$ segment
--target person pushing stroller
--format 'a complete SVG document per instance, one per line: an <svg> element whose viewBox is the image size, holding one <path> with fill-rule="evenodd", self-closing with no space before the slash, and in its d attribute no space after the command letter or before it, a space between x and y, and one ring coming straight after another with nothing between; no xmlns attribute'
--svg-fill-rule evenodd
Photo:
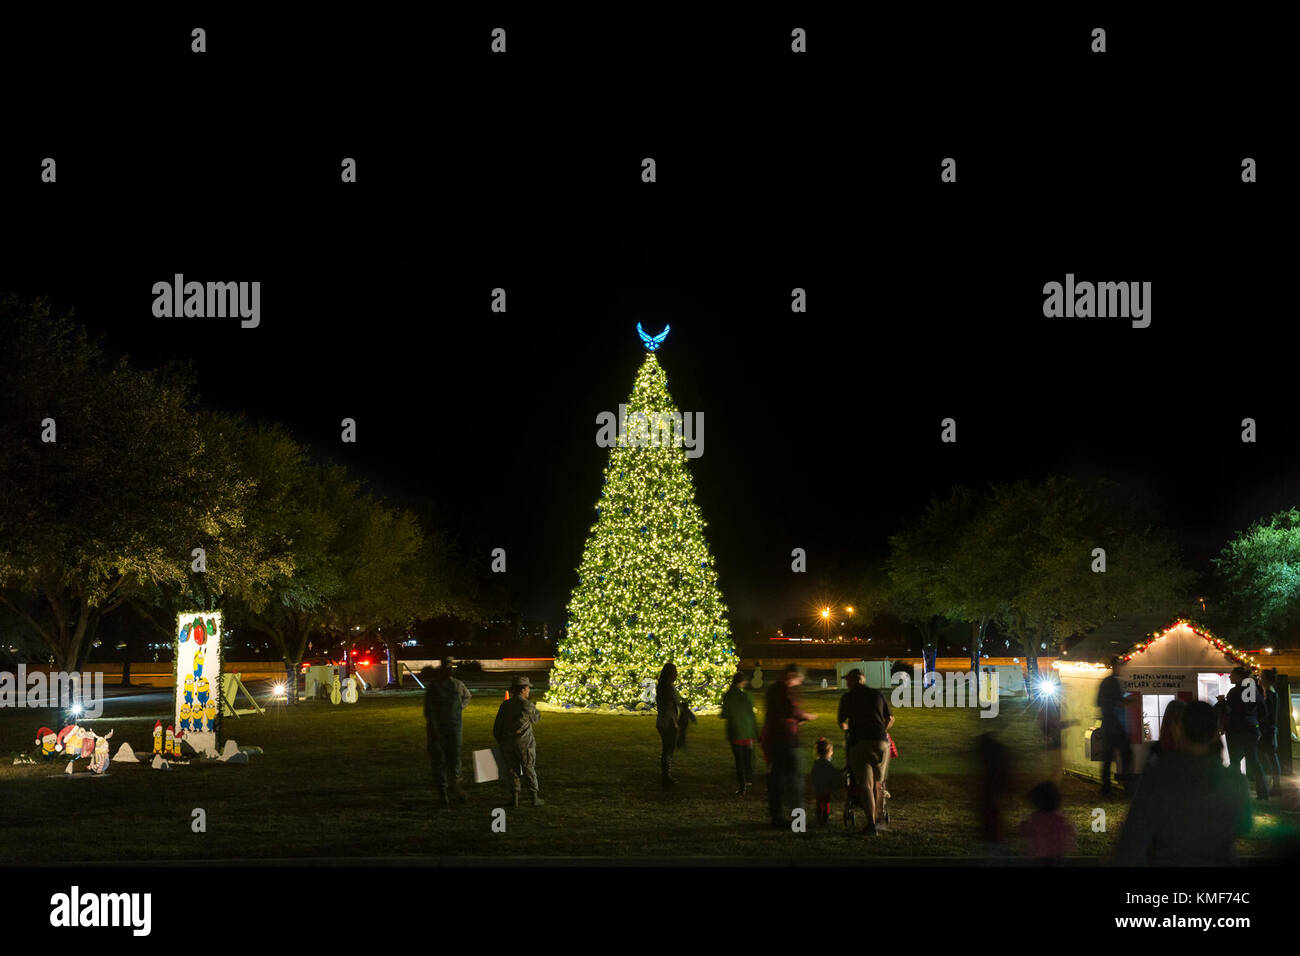
<svg viewBox="0 0 1300 956"><path fill-rule="evenodd" d="M886 799L884 785L890 754L889 731L895 720L884 693L866 686L861 669L855 668L845 675L849 690L840 698L838 718L841 728L846 731L847 767L853 781L857 783L861 803L867 814L866 834L876 834L879 822L884 822Z"/></svg>

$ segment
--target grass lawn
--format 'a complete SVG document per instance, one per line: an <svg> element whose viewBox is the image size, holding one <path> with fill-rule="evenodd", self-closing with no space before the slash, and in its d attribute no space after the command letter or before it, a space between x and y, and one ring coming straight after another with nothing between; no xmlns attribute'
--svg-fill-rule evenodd
<svg viewBox="0 0 1300 956"><path fill-rule="evenodd" d="M472 803L450 812L435 810L418 693L366 697L351 707L312 702L291 709L225 721L226 732L242 745L258 745L266 752L242 766L197 761L166 773L114 762L108 777L65 776L62 763L10 766L10 752L30 751L36 728L52 718L43 711L4 711L0 720L0 863L338 857L434 857L767 858L825 860L871 856L921 857L988 856L993 852L979 843L972 800L975 789L974 736L994 729L1016 754L1017 792L1005 815L1010 831L1029 810L1019 794L1051 774L1051 754L1041 747L1031 715L1010 703L996 719L980 719L976 709L899 709L894 733L901 755L890 767L892 825L873 838L846 836L832 805L832 825L797 835L767 826L762 758L756 754L757 785L751 796L735 798L732 757L718 717L701 717L673 767L680 786L670 794L659 790L658 737L650 718L545 713L537 729L539 776L547 807L507 810L507 833L491 832L491 810L504 804L502 785L466 783ZM1110 853L1127 805L1121 799L1100 804L1096 786L1068 778L1062 782L1067 813L1079 830L1078 855L1102 859ZM812 690L803 695L806 708L821 715L801 733L808 766L816 738L823 733L837 743L835 763L843 766L842 736L834 722L838 693ZM469 750L488 747L499 695L484 691L465 713L466 774ZM113 726L112 753L125 740L147 755L154 718L90 722L100 733ZM1107 833L1092 832L1089 811L1101 804L1107 809ZM206 809L207 833L191 833L191 810ZM1241 841L1243 854L1263 854L1268 848L1259 838ZM1261 817L1262 827L1276 833L1283 825L1277 817Z"/></svg>

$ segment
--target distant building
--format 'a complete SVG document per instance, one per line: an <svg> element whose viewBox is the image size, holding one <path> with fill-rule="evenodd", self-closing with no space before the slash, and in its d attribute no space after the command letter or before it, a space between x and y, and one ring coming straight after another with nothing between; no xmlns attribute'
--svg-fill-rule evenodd
<svg viewBox="0 0 1300 956"><path fill-rule="evenodd" d="M524 642L530 644L537 644L546 643L549 639L548 625L545 621L524 621L521 626L521 636Z"/></svg>
<svg viewBox="0 0 1300 956"><path fill-rule="evenodd" d="M517 645L521 638L521 614L513 612L508 614L494 616L478 628L478 639L488 646L501 647L507 647Z"/></svg>

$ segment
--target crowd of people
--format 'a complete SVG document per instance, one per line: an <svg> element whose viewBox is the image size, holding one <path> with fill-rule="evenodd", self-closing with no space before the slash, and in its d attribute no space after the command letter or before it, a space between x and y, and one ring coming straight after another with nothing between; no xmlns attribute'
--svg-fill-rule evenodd
<svg viewBox="0 0 1300 956"><path fill-rule="evenodd" d="M767 790L769 818L774 827L787 828L803 808L805 785L799 730L802 724L818 716L804 711L796 691L806 678L803 670L792 663L767 691L763 725L760 729L744 673L736 673L722 701L721 714L734 759L738 797L754 788L754 750L757 743L768 765ZM847 787L845 799L854 799L865 815L865 833L876 834L888 798L885 781L893 743L888 732L895 722L887 698L878 690L867 686L860 670L854 668L846 677L848 689L839 702L838 721L846 736L848 775L833 765L834 744L824 738L818 740L811 776L817 799L816 820L829 823L831 795L842 787ZM462 714L472 698L467 686L453 675L453 661L444 659L437 668L425 667L420 675L425 684L424 714L428 749L440 808L468 801L462 782ZM542 716L530 701L531 681L522 675L513 680L509 693L498 709L493 729L510 801L516 808L525 789L533 806L543 806L536 769L536 740L532 729ZM677 785L672 773L674 755L685 746L687 728L698 720L676 687L677 669L671 661L663 666L656 684L656 729L660 738L661 783L667 790Z"/></svg>
<svg viewBox="0 0 1300 956"><path fill-rule="evenodd" d="M1105 753L1102 771L1102 794L1111 793L1111 765L1119 758L1119 778L1134 795L1118 842L1116 863L1164 865L1224 865L1235 861L1234 840L1250 828L1252 817L1242 760L1262 801L1278 786L1281 770L1277 752L1277 696L1274 671L1264 670L1256 685L1243 667L1231 673L1233 688L1214 705L1175 699L1168 706L1136 787L1124 715L1124 690L1113 674L1102 681L1097 698ZM743 673L735 674L722 700L720 713L733 757L737 796L744 797L754 786L756 744L767 763L767 810L771 826L785 830L802 817L806 780L816 796L815 821L826 826L835 794L864 815L863 834L876 834L887 817L887 779L891 755L897 753L890 731L896 721L885 693L868 686L859 669L848 672L836 719L845 736L844 768L834 765L835 744L823 736L814 742L815 759L805 777L800 727L818 716L804 709L798 690L805 680L804 670L792 663L767 689L761 726ZM437 668L425 668L425 714L430 758L440 807L468 801L461 783L461 716L472 695L454 675L450 659ZM532 703L530 678L519 676L498 709L493 728L510 801L516 808L525 789L533 806L541 806L533 729L541 715ZM1076 830L1063 813L1061 788L1050 780L1037 783L1026 794L1033 812L1019 826L1029 855L1042 863L1059 863L1076 845ZM989 846L1003 842L1002 806L1015 784L1010 752L994 733L984 733L975 741L980 773L974 796L981 837ZM678 785L672 774L674 757L685 746L687 728L698 721L676 686L678 671L671 661L663 666L656 683L656 727L660 740L661 785L668 790ZM1048 727L1043 735L1059 747L1059 727Z"/></svg>

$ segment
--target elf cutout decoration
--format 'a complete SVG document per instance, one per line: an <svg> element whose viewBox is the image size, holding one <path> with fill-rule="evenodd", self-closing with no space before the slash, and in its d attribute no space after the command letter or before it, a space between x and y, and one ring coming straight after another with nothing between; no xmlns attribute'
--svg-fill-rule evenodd
<svg viewBox="0 0 1300 956"><path fill-rule="evenodd" d="M109 736L96 737L93 754L90 760L90 769L93 773L100 774L107 772L110 762L108 739L114 731L110 731Z"/></svg>
<svg viewBox="0 0 1300 956"><path fill-rule="evenodd" d="M163 729L160 720L155 725L153 732L153 755L162 755L163 735Z"/></svg>

